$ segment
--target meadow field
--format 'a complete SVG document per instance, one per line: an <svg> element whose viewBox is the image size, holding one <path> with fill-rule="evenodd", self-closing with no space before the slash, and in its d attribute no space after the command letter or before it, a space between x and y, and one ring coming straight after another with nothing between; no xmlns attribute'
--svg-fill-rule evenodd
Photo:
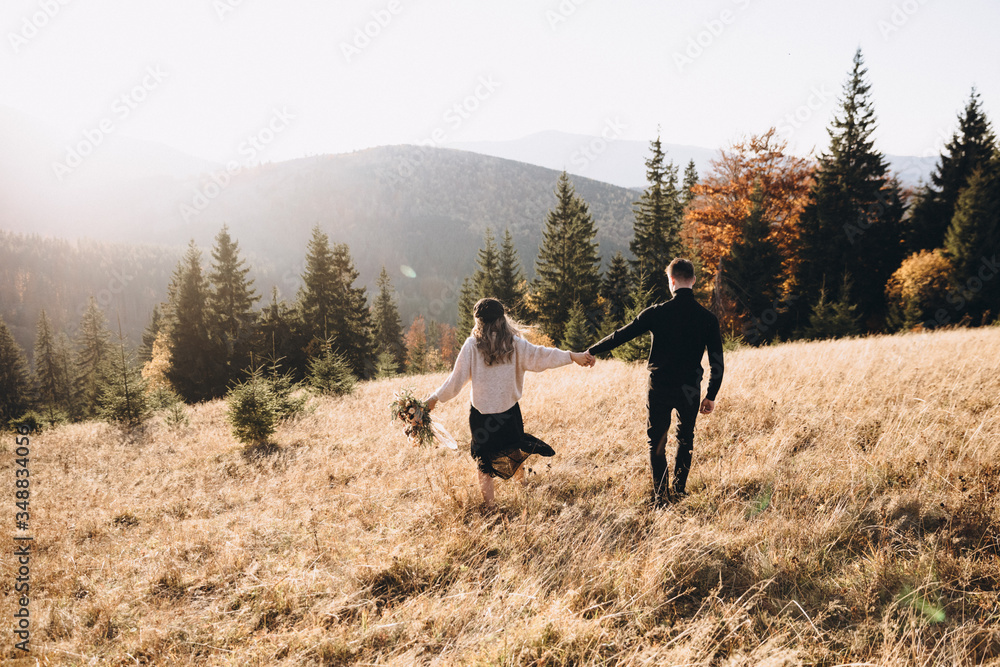
<svg viewBox="0 0 1000 667"><path fill-rule="evenodd" d="M689 498L663 510L651 508L645 434L645 368L602 360L592 370L571 366L528 376L522 403L527 428L557 449L553 459L531 458L527 487L500 481L495 509L483 508L468 447L468 394L433 413L459 439L460 451L413 448L388 416L394 390L409 385L425 396L443 380L443 374L362 383L349 397L312 399L310 412L278 429L271 445L246 449L231 437L222 401L187 408L189 424L170 428L156 418L145 436L132 441L99 422L57 427L31 438L31 531L35 538L31 570L32 653L26 658L13 648L14 570L9 538L0 569L0 655L15 665L104 665L956 665L1000 663L1000 327L738 349L730 353L715 415L699 416ZM0 487L14 489L14 434L0 435ZM13 535L13 490L5 491L8 534Z"/></svg>

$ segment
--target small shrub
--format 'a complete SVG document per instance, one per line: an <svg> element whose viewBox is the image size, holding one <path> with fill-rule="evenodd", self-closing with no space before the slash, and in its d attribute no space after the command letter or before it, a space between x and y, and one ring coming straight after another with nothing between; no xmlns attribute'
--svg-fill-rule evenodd
<svg viewBox="0 0 1000 667"><path fill-rule="evenodd" d="M182 426L186 426L190 423L183 403L179 401L166 409L163 421L166 426L172 429Z"/></svg>
<svg viewBox="0 0 1000 667"><path fill-rule="evenodd" d="M308 379L311 386L322 394L337 396L349 395L356 385L356 380L345 357L327 346L323 354L312 359L309 363L309 370Z"/></svg>
<svg viewBox="0 0 1000 667"><path fill-rule="evenodd" d="M228 407L227 418L232 426L233 435L241 442L247 445L264 444L274 432L277 424L281 417L280 410L280 401L274 390L273 382L263 377L259 368L251 372L249 379L237 385L228 393L226 400Z"/></svg>
<svg viewBox="0 0 1000 667"><path fill-rule="evenodd" d="M146 380L142 378L138 369L132 364L130 356L125 351L124 340L119 340L119 351L112 355L111 370L101 384L98 401L100 417L109 423L132 431L143 426L152 412L152 406L149 399Z"/></svg>

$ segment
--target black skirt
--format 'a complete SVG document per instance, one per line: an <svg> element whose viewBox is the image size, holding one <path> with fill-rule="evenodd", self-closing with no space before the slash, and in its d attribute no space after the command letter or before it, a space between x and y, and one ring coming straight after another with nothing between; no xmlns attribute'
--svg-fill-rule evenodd
<svg viewBox="0 0 1000 667"><path fill-rule="evenodd" d="M474 407L470 407L470 429L472 436L471 453L480 471L493 477L508 479L513 476L524 461L533 454L544 456L552 456L556 453L549 445L532 435L524 432L523 422L519 404L516 404L505 412L492 414L482 414Z"/></svg>

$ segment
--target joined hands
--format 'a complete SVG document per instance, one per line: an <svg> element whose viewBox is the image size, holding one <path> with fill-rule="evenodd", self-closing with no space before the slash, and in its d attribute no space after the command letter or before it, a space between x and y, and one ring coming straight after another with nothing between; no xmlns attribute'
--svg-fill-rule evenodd
<svg viewBox="0 0 1000 667"><path fill-rule="evenodd" d="M596 362L596 357L588 352L571 352L571 357L573 362L581 366L588 367L593 367Z"/></svg>

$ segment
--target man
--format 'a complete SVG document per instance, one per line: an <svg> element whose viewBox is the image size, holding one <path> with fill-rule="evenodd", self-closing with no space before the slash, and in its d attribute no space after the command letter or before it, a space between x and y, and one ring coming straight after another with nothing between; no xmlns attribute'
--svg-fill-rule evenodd
<svg viewBox="0 0 1000 667"><path fill-rule="evenodd" d="M700 401L700 412L707 415L714 410L715 400L723 378L724 368L722 343L719 322L715 315L695 301L692 288L695 283L694 265L686 259L675 258L667 268L672 300L645 309L634 320L591 347L588 352L593 355L605 353L647 332L652 333L652 343L647 366L650 372L647 403L648 411L647 432L653 480L653 502L660 507L670 500L665 450L673 409L678 413L677 448L672 489L674 498L680 499L686 495L685 487L691 464L695 422L699 409L703 371L701 363L704 352L708 350L711 372L705 399Z"/></svg>

